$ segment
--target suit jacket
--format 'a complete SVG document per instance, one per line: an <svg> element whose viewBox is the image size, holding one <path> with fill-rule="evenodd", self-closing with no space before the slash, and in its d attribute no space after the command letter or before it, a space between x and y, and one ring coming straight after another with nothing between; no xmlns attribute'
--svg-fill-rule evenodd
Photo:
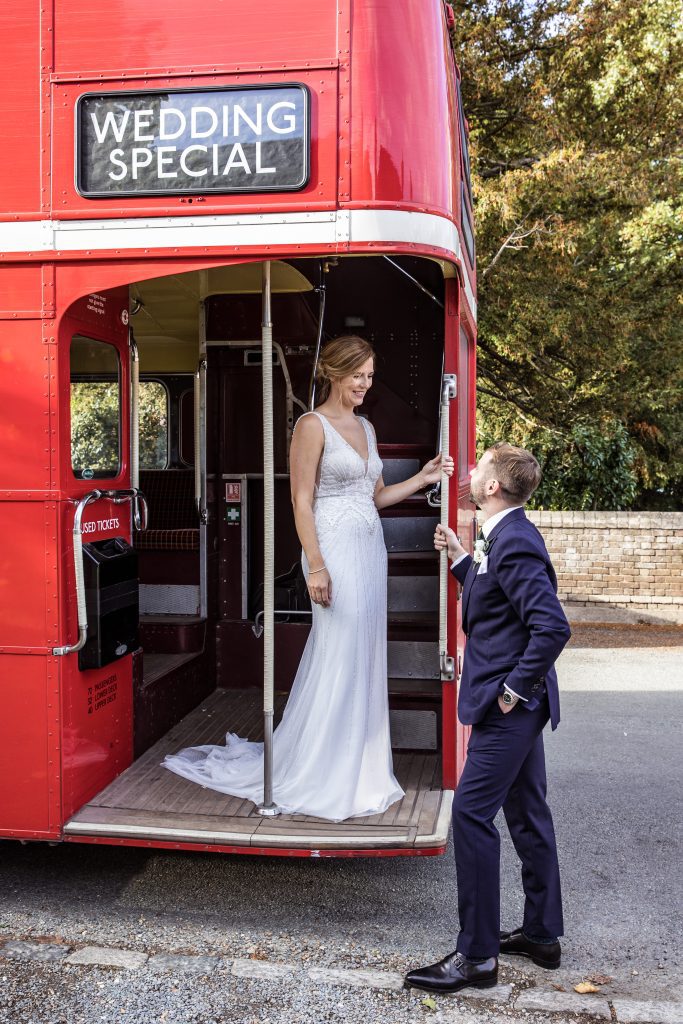
<svg viewBox="0 0 683 1024"><path fill-rule="evenodd" d="M556 576L541 534L520 508L509 512L494 528L489 536L488 564L486 573L477 572L478 564L468 555L451 570L462 585L462 620L467 639L458 702L459 718L463 724L479 723L504 689L504 684L527 701L522 707L533 711L547 691L552 729L556 728L560 718L558 685L554 663L572 634L557 596Z"/></svg>

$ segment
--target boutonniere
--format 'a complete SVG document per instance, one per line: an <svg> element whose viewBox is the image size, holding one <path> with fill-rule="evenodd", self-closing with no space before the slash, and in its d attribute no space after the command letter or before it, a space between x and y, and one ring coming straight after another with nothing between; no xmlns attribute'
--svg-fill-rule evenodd
<svg viewBox="0 0 683 1024"><path fill-rule="evenodd" d="M480 538L475 543L473 555L473 563L481 563L484 557L489 552L490 543L488 539Z"/></svg>

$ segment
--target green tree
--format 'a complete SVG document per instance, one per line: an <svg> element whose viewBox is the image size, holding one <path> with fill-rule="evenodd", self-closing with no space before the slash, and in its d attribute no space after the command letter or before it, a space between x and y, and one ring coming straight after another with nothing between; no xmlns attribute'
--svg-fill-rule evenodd
<svg viewBox="0 0 683 1024"><path fill-rule="evenodd" d="M76 474L85 478L99 478L116 475L120 468L120 400L118 383L107 381L82 381L71 383L71 443L72 465Z"/></svg>
<svg viewBox="0 0 683 1024"><path fill-rule="evenodd" d="M72 465L79 476L85 472L86 477L102 478L116 475L120 468L120 420L121 408L119 383L111 380L72 381L71 388L71 435ZM165 468L168 458L168 401L165 386L155 381L141 382L139 395L140 449L140 464L143 469Z"/></svg>
<svg viewBox="0 0 683 1024"><path fill-rule="evenodd" d="M465 109L469 120L476 205L480 303L479 348L480 439L485 442L504 436L538 452L547 478L536 499L543 507L609 508L670 506L683 496L682 326L683 282L683 215L680 144L683 121L683 32L678 3L671 0L511 0L454 0L456 57L462 70Z"/></svg>

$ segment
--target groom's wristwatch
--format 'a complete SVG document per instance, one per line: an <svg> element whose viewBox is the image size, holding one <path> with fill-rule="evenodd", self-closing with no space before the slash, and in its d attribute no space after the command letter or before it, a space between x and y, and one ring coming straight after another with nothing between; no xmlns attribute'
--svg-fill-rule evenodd
<svg viewBox="0 0 683 1024"><path fill-rule="evenodd" d="M516 704L519 698L515 696L509 691L505 690L502 695L502 699L503 703L509 706Z"/></svg>

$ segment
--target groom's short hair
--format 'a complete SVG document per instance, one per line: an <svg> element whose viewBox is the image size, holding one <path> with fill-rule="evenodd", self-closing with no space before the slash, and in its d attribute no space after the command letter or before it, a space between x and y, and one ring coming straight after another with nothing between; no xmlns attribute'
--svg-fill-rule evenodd
<svg viewBox="0 0 683 1024"><path fill-rule="evenodd" d="M527 450L502 441L494 444L488 449L501 488L508 498L522 504L526 503L539 486L542 477L542 473L539 463L533 454Z"/></svg>

